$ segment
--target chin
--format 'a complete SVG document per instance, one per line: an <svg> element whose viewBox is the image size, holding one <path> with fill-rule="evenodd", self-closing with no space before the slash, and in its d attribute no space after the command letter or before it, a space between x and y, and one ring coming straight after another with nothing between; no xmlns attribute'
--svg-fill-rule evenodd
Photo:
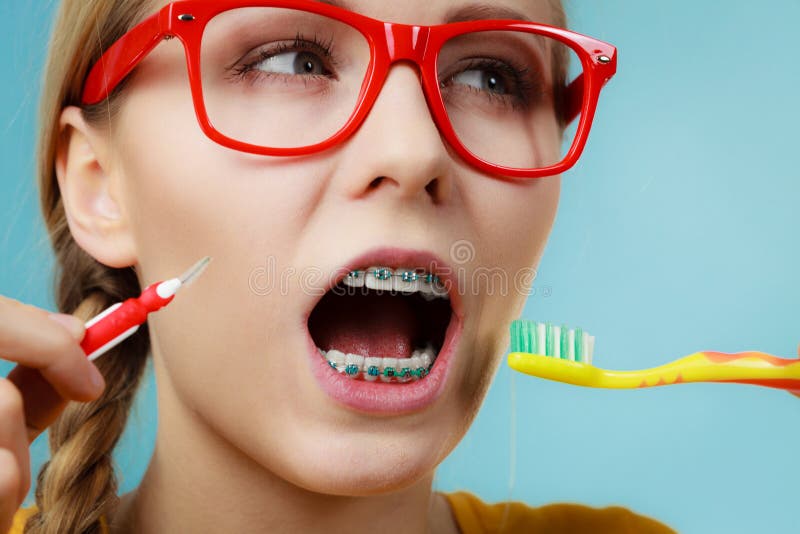
<svg viewBox="0 0 800 534"><path fill-rule="evenodd" d="M341 434L327 439L308 441L302 444L284 444L280 453L292 455L281 462L283 467L273 468L281 478L301 488L318 493L343 496L366 496L379 495L401 490L432 476L437 466L445 458L442 453L447 436L441 435L437 445L431 443L441 431L441 426L438 431L432 430L421 439L410 436L398 436L379 428L372 434L356 433L353 438L344 438ZM269 462L274 464L276 458L272 457Z"/></svg>
<svg viewBox="0 0 800 534"><path fill-rule="evenodd" d="M421 453L409 454L398 450L395 454L375 453L369 458L350 458L338 464L331 462L312 463L304 462L300 479L295 484L311 491L332 495L360 497L381 495L408 488L428 477L432 477L437 464L432 457Z"/></svg>

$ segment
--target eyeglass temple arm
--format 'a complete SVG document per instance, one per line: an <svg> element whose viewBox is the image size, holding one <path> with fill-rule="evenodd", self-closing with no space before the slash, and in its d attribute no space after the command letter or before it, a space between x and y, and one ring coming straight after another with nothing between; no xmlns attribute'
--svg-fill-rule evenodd
<svg viewBox="0 0 800 534"><path fill-rule="evenodd" d="M571 124L580 114L582 109L584 93L584 74L581 74L576 78L566 87L564 95L563 123L567 125Z"/></svg>
<svg viewBox="0 0 800 534"><path fill-rule="evenodd" d="M585 85L585 74L583 72L577 77L565 88L564 95L564 107L563 114L564 124L569 125L580 115L583 108L583 104ZM606 67L607 71L600 87L605 86L611 78L616 73L616 56L615 49L608 53L612 59L608 66Z"/></svg>
<svg viewBox="0 0 800 534"><path fill-rule="evenodd" d="M163 38L165 34L161 28L160 19L161 13L155 13L132 29L108 49L93 66L87 77L82 94L82 104L87 105L95 104L107 98L113 90L135 67Z"/></svg>

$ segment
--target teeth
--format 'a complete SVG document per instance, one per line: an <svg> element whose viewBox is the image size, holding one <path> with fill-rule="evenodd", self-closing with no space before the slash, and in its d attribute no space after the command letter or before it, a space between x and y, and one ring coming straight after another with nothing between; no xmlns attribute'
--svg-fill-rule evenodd
<svg viewBox="0 0 800 534"><path fill-rule="evenodd" d="M345 355L345 373L349 376L355 376L362 372L364 365L365 357L349 353Z"/></svg>
<svg viewBox="0 0 800 534"><path fill-rule="evenodd" d="M422 366L426 369L430 368L433 362L432 363L433 358L431 356L432 350L431 353L425 352L424 351L420 357Z"/></svg>
<svg viewBox="0 0 800 534"><path fill-rule="evenodd" d="M390 382L394 380L393 376L396 376L398 369L397 358L382 358L382 364L380 368L380 377L381 381L386 382ZM387 368L391 368L393 374L387 376L384 372Z"/></svg>
<svg viewBox="0 0 800 534"><path fill-rule="evenodd" d="M431 286L432 290L432 294L439 298L448 298L447 290L444 284L437 277Z"/></svg>
<svg viewBox="0 0 800 534"><path fill-rule="evenodd" d="M402 267L395 269L379 266L372 266L366 269L352 271L346 275L342 282L344 285L356 288L366 287L370 289L384 291L393 291L408 294L419 292L425 300L430 301L437 298L449 299L446 287L438 277L429 273L421 273L410 267Z"/></svg>
<svg viewBox="0 0 800 534"><path fill-rule="evenodd" d="M411 373L412 369L410 359L405 359L398 361L397 380L402 383L408 382L412 380L412 375Z"/></svg>
<svg viewBox="0 0 800 534"><path fill-rule="evenodd" d="M367 269L366 273L365 282L366 287L377 290L392 290L393 282L392 280L393 276L393 272L391 269L374 266Z"/></svg>
<svg viewBox="0 0 800 534"><path fill-rule="evenodd" d="M381 371L381 362L382 358L372 357L366 357L364 363L363 376L365 380L370 381L376 381ZM376 372L376 374L370 374L370 369L374 369Z"/></svg>
<svg viewBox="0 0 800 534"><path fill-rule="evenodd" d="M359 378L372 382L379 380L386 383L395 382L406 382L419 380L428 374L436 358L436 353L430 342L426 347L414 350L410 358L394 358L366 357L349 353L345 354L335 349L327 351L318 348L320 355L324 357L332 368L349 378ZM387 369L391 369L387 374Z"/></svg>
<svg viewBox="0 0 800 534"><path fill-rule="evenodd" d="M427 284L423 282L418 285L418 290L426 301L430 301L434 299L433 290L430 284Z"/></svg>
<svg viewBox="0 0 800 534"><path fill-rule="evenodd" d="M345 354L335 349L330 349L327 353L326 357L329 362L333 362L337 371L341 373L345 373Z"/></svg>
<svg viewBox="0 0 800 534"><path fill-rule="evenodd" d="M413 268L408 268L400 267L392 278L393 284L392 288L396 291L400 291L404 293L412 293L417 291L417 282L420 276Z"/></svg>
<svg viewBox="0 0 800 534"><path fill-rule="evenodd" d="M431 276L427 274L420 278L424 281L419 287L424 298L429 301L438 298L449 298L445 287L438 277Z"/></svg>
<svg viewBox="0 0 800 534"><path fill-rule="evenodd" d="M365 279L365 273L362 271L352 271L346 275L343 281L344 284L348 286L357 288L364 287Z"/></svg>

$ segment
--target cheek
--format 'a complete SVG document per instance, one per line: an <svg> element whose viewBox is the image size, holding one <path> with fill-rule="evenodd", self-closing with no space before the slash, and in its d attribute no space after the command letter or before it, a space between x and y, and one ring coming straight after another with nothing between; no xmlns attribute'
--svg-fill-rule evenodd
<svg viewBox="0 0 800 534"><path fill-rule="evenodd" d="M502 199L499 203L503 208L497 210L496 221L491 227L498 246L505 249L497 252L513 268L536 267L544 249L556 215L560 193L561 176L543 178L533 179L520 185L511 185L500 192Z"/></svg>
<svg viewBox="0 0 800 534"><path fill-rule="evenodd" d="M302 214L308 212L317 176L325 173L320 163L304 165L282 159L251 156L216 145L201 132L190 104L168 91L136 90L120 116L116 143L125 192L126 206L137 248L142 280L148 282L177 275L206 254L214 258L207 271L168 308L151 318L154 348L163 360L165 370L185 401L215 419L230 419L230 413L245 413L244 406L266 405L287 394L274 384L281 371L281 358L266 358L266 353L290 354L298 352L284 346L288 304L293 296L284 291L261 292L256 274L267 269L277 273L287 271L294 258L297 240L304 226ZM135 109L138 113L126 113L125 109ZM266 408L255 413L270 413Z"/></svg>
<svg viewBox="0 0 800 534"><path fill-rule="evenodd" d="M236 276L246 276L249 270L265 262L265 252L282 259L289 254L303 223L301 218L313 196L317 176L326 173L320 163L303 165L283 158L268 158L241 153L221 146L207 138L197 122L191 102L181 89L155 84L151 88L139 87L130 93L119 117L115 146L122 171L126 205L143 267L155 271L166 265L177 266L172 259L199 257L214 253L216 271L218 262L237 270Z"/></svg>
<svg viewBox="0 0 800 534"><path fill-rule="evenodd" d="M203 133L196 118L185 68L180 68L184 52L178 44L167 43L154 53L131 80L115 128L115 145L122 170L126 201L143 267L161 272L160 267L175 264L170 258L200 257L215 252L215 258L238 268L238 277L257 264L263 264L265 251L282 258L294 240L293 232L301 223L298 216L305 211L303 203L308 203L315 183L312 177L321 173L321 163L299 164L286 158L270 158L242 153L217 144Z"/></svg>
<svg viewBox="0 0 800 534"><path fill-rule="evenodd" d="M557 210L560 191L560 175L523 182L502 182L487 180L475 183L468 208L470 217L478 225L475 232L479 239L478 243L469 243L473 260L463 266L463 286L459 289L472 298L476 307L471 310L474 320L471 331L471 343L475 348L474 364L465 369L464 390L465 397L487 389L491 378L508 346L510 322L520 316L536 278L536 270L551 230ZM455 249L450 251L452 260L458 253Z"/></svg>
<svg viewBox="0 0 800 534"><path fill-rule="evenodd" d="M537 267L553 225L557 210L560 192L560 175L523 181L505 182L478 177L469 183L469 193L464 193L465 215L474 227L475 242L461 240L451 247L450 258L459 270L460 290L472 296L507 297L524 300L530 281L530 276Z"/></svg>

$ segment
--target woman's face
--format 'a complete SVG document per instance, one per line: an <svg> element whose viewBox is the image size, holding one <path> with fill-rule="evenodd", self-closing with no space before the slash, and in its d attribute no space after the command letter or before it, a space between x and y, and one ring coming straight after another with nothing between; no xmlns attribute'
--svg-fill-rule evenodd
<svg viewBox="0 0 800 534"><path fill-rule="evenodd" d="M404 63L394 65L374 106L359 130L342 145L310 156L281 158L249 155L217 145L200 132L192 105L182 46L177 39L161 43L131 79L111 136L110 156L106 165L122 215L127 218L142 284L174 276L206 254L214 258L206 273L167 308L149 318L159 395L160 437L196 448L198 436L217 447L230 448L292 484L322 493L364 495L407 486L431 473L461 439L476 414L508 343L507 324L520 313L556 212L561 178L502 181L469 167L447 146L433 122L414 67ZM442 386L434 393L402 405L403 388L420 387L434 375L406 384L375 382L372 386L400 401L392 413L377 408L381 401L343 402L323 389L307 319L322 293L353 259L378 246L429 252L441 258L460 284L452 289L451 303L459 300L462 318L453 320L453 351L437 372ZM351 317L325 317L329 339L347 339L346 323L370 323L367 329L385 336L385 350L409 350L400 310L385 300L356 305ZM462 2L454 0L411 0L404 2L348 1L352 10L384 21L435 25ZM536 21L552 21L549 0L504 0L487 3L516 9ZM388 260L363 264L400 267ZM329 368L321 369L333 378L346 380ZM429 268L426 261L412 267Z"/></svg>

